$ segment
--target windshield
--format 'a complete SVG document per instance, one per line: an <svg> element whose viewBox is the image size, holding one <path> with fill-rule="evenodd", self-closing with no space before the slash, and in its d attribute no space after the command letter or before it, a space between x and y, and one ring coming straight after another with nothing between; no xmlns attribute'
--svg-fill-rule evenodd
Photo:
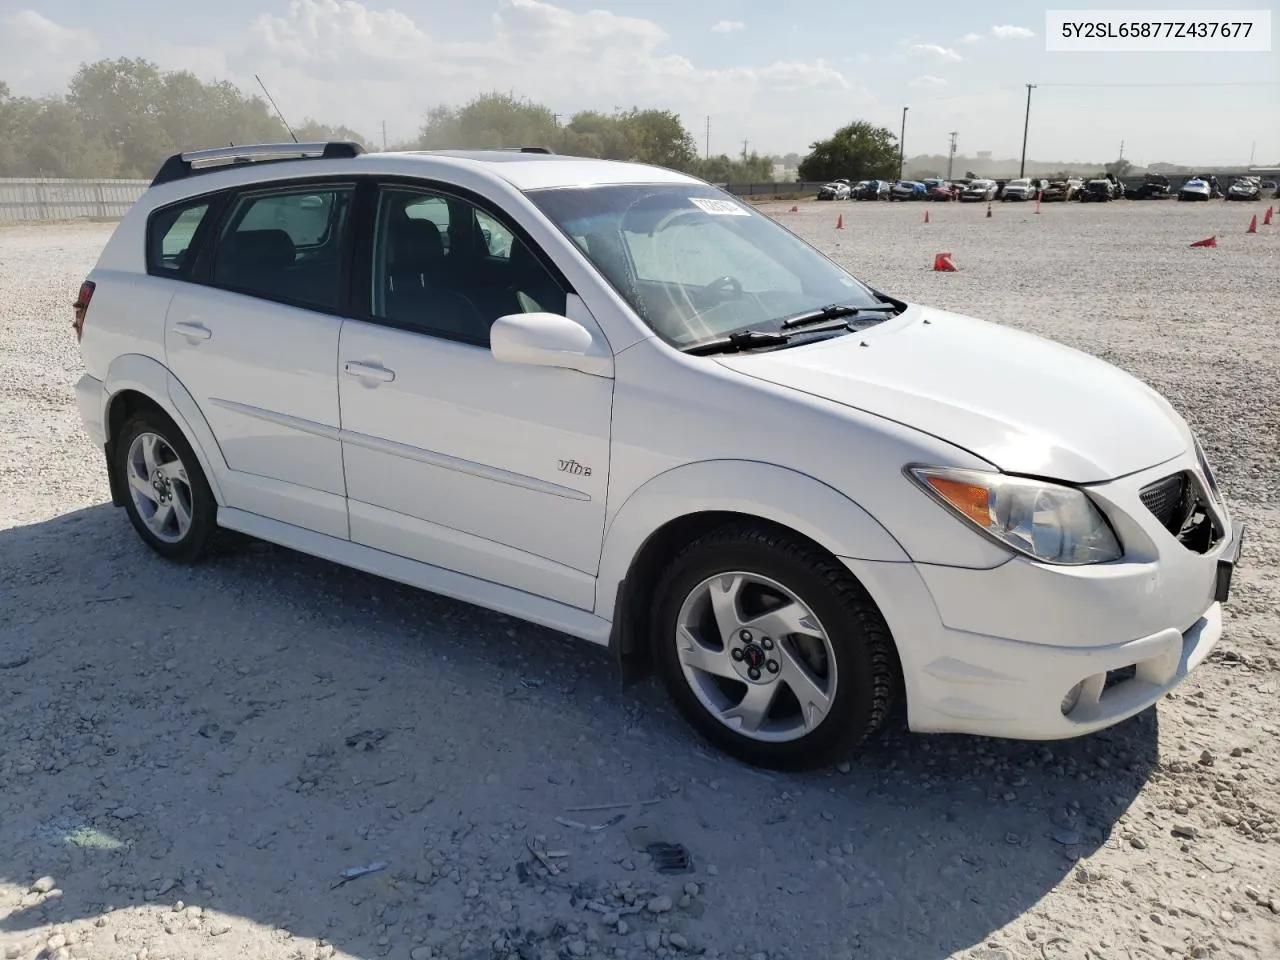
<svg viewBox="0 0 1280 960"><path fill-rule="evenodd" d="M590 186L529 191L528 196L584 253L654 332L671 344L684 347L745 329L777 330L783 319L834 304L862 307L884 306L872 292L841 268L773 220L710 185L684 184Z"/></svg>

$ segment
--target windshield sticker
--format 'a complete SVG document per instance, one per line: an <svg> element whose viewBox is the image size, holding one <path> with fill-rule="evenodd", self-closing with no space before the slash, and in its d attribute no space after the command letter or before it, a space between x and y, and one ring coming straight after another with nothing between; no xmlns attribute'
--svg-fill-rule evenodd
<svg viewBox="0 0 1280 960"><path fill-rule="evenodd" d="M701 198L689 198L690 202L705 212L713 215L750 216L749 212L736 202L729 200Z"/></svg>

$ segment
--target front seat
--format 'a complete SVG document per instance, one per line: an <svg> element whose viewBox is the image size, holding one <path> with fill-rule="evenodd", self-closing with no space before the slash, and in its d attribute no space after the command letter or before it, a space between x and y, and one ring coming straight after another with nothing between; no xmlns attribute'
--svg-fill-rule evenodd
<svg viewBox="0 0 1280 960"><path fill-rule="evenodd" d="M433 222L405 217L391 227L389 238L386 318L430 332L487 346L489 325L472 299L446 286L449 267L439 229Z"/></svg>

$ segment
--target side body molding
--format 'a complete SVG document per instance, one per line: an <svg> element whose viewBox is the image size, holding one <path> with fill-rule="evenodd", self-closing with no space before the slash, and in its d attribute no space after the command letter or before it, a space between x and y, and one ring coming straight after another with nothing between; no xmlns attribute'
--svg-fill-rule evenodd
<svg viewBox="0 0 1280 960"><path fill-rule="evenodd" d="M197 404L185 388L164 365L152 358L137 354L127 354L116 358L109 366L104 383L103 425L108 425L112 404L123 391L132 390L144 395L159 406L179 427L192 447L218 504L225 507L226 501L219 482L228 469L215 438Z"/></svg>
<svg viewBox="0 0 1280 960"><path fill-rule="evenodd" d="M693 513L720 511L742 513L789 527L840 557L883 562L910 562L907 553L880 523L853 500L810 475L767 463L743 460L715 460L682 465L655 476L636 489L612 515L607 524L596 591L596 616L612 621L619 588L638 552L653 532L669 522Z"/></svg>

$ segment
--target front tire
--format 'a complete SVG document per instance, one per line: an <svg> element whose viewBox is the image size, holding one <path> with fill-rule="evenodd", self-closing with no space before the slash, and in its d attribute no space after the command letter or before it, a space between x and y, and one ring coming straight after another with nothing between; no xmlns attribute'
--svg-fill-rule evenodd
<svg viewBox="0 0 1280 960"><path fill-rule="evenodd" d="M711 532L687 546L670 564L659 585L652 641L655 659L667 688L680 712L706 739L731 756L757 767L798 769L816 766L856 748L881 726L891 707L896 677L896 657L888 626L863 586L837 561L791 534L749 524L735 524Z"/></svg>
<svg viewBox="0 0 1280 960"><path fill-rule="evenodd" d="M216 502L194 452L179 428L167 417L157 411L143 410L126 421L117 437L114 468L119 488L125 492L125 508L136 531L146 544L163 558L180 563L193 563L202 556L216 527Z"/></svg>

